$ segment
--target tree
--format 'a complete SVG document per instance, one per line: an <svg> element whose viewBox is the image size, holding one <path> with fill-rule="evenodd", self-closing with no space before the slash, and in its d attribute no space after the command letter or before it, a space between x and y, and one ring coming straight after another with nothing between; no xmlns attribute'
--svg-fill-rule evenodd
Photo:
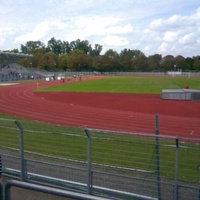
<svg viewBox="0 0 200 200"><path fill-rule="evenodd" d="M95 44L95 46L93 50L92 47L89 51L89 54L93 56L99 56L102 50L102 46L98 44Z"/></svg>
<svg viewBox="0 0 200 200"><path fill-rule="evenodd" d="M65 54L60 54L58 57L58 69L61 70L67 71L68 67L68 56Z"/></svg>
<svg viewBox="0 0 200 200"><path fill-rule="evenodd" d="M162 56L158 54L151 55L147 58L144 53L139 50L135 49L128 49L126 48L119 54L111 48L103 54L105 55L100 55L103 48L100 44L95 44L94 48L90 45L88 40L82 40L78 39L71 42L58 40L53 37L48 41L47 46L40 41L28 41L25 45L21 44L21 53L28 54L32 54L35 56L32 58L28 58L24 60L20 60L20 63L24 64L24 66L30 66L30 61L32 64L32 66L40 69L55 70L87 70L108 71L112 71L116 70L123 71L149 71L186 70L199 70L199 62L200 56L192 57L193 58L187 57L186 60L183 56L179 55L176 58L172 55L168 55L162 58ZM19 52L17 48L7 52Z"/></svg>
<svg viewBox="0 0 200 200"><path fill-rule="evenodd" d="M28 41L27 43L26 41L26 45L21 44L21 52L25 54L33 54L37 52L39 50L44 51L45 49L45 44L40 41Z"/></svg>
<svg viewBox="0 0 200 200"><path fill-rule="evenodd" d="M68 41L64 41L62 44L61 51L63 54L69 54L71 52L70 43Z"/></svg>
<svg viewBox="0 0 200 200"><path fill-rule="evenodd" d="M62 53L63 45L61 40L56 40L54 37L52 38L48 41L47 48L47 49L57 55L61 54Z"/></svg>
<svg viewBox="0 0 200 200"><path fill-rule="evenodd" d="M164 70L168 71L166 70L174 70L175 62L174 56L172 55L168 55L164 57L163 58L161 62L161 66L165 69Z"/></svg>
<svg viewBox="0 0 200 200"><path fill-rule="evenodd" d="M38 52L36 54L35 52L33 59L31 61L32 65L34 68L43 69L45 65L46 66L47 65L47 61L44 53Z"/></svg>
<svg viewBox="0 0 200 200"><path fill-rule="evenodd" d="M45 53L45 61L46 65L44 67L45 70L52 71L57 71L57 55L52 52L49 52Z"/></svg>
<svg viewBox="0 0 200 200"><path fill-rule="evenodd" d="M193 66L194 70L199 71L200 69L200 56L196 56L195 58L194 56L194 61Z"/></svg>
<svg viewBox="0 0 200 200"><path fill-rule="evenodd" d="M121 51L120 55L120 59L121 65L123 69L123 70L128 71L130 71L134 69L133 64L133 62L134 58L138 58L139 57L144 56L144 53L139 50L134 50L126 49L125 47L125 49Z"/></svg>
<svg viewBox="0 0 200 200"><path fill-rule="evenodd" d="M110 70L114 71L119 70L120 63L120 59L119 54L115 51L111 49L110 49L106 51L104 55L109 57L110 61L109 60L110 64Z"/></svg>
<svg viewBox="0 0 200 200"><path fill-rule="evenodd" d="M69 69L73 71L74 70L76 71L83 70L85 65L86 65L85 56L86 58L86 56L83 50L76 49L72 51L71 51L68 56L68 65Z"/></svg>
<svg viewBox="0 0 200 200"><path fill-rule="evenodd" d="M112 58L106 55L102 55L101 57L100 55L100 62L101 64L100 71L106 72L104 71L112 71L113 70L112 59Z"/></svg>
<svg viewBox="0 0 200 200"><path fill-rule="evenodd" d="M19 50L17 49L13 49L8 52L15 53L19 53Z"/></svg>
<svg viewBox="0 0 200 200"><path fill-rule="evenodd" d="M149 72L150 71L160 70L160 64L162 57L160 54L156 54L152 55L147 58Z"/></svg>
<svg viewBox="0 0 200 200"><path fill-rule="evenodd" d="M194 70L193 66L194 60L193 58L188 57L185 59L186 63L186 69L190 71L190 70Z"/></svg>
<svg viewBox="0 0 200 200"><path fill-rule="evenodd" d="M132 61L132 69L136 71L148 71L148 66L147 62L148 63L147 59L145 55L141 55L141 56L133 58Z"/></svg>
<svg viewBox="0 0 200 200"><path fill-rule="evenodd" d="M89 53L91 49L91 45L90 45L88 40L84 40L82 41L79 39L78 39L75 41L70 42L70 45L69 45L72 51L76 49L82 50L85 54L89 54Z"/></svg>
<svg viewBox="0 0 200 200"><path fill-rule="evenodd" d="M187 66L185 59L183 56L179 55L180 56L175 57L174 61L175 59L175 65L177 70L180 71L185 70Z"/></svg>

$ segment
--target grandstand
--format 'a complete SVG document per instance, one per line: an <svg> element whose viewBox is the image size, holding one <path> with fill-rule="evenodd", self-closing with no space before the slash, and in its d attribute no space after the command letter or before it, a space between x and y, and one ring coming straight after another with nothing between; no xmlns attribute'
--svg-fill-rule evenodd
<svg viewBox="0 0 200 200"><path fill-rule="evenodd" d="M0 64L3 65L9 64L16 63L21 59L30 58L34 56L32 55L19 53L15 53L0 51Z"/></svg>
<svg viewBox="0 0 200 200"><path fill-rule="evenodd" d="M32 55L17 53L4 52L0 51L0 82L16 81L20 80L39 79L43 76L39 74L32 68L28 68L17 64L19 60L24 59L30 58L34 55Z"/></svg>

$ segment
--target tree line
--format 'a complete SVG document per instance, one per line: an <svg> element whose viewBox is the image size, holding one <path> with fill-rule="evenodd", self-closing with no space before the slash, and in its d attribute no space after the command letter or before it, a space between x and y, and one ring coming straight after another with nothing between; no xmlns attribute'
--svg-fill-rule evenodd
<svg viewBox="0 0 200 200"><path fill-rule="evenodd" d="M97 71L101 72L108 71L125 71L123 72L132 71L200 71L200 56L196 56L184 58L181 54L175 57L172 55L168 55L162 58L162 55L158 54L147 56L144 53L137 49L124 49L119 53L112 49L107 50L104 54L101 54L103 47L99 44L95 44L93 48L88 40L82 40L78 39L71 42L58 40L53 37L47 43L47 45L40 41L29 41L25 44L21 44L21 48L20 51L17 49L12 50L12 52L28 54L32 54L34 56L32 58L20 60L19 63L20 64L27 67L31 67L43 70L54 71Z"/></svg>

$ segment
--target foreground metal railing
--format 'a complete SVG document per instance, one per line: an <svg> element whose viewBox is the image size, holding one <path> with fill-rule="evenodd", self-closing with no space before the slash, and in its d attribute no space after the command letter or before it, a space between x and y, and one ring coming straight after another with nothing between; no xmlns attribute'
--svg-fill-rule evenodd
<svg viewBox="0 0 200 200"><path fill-rule="evenodd" d="M18 121L8 120L1 121L0 132L1 137L0 146L3 168L3 174L18 177L24 182L43 184L51 184L52 186L61 187L75 191L97 196L105 195L108 197L118 199L130 198L135 199L151 199L174 200L191 198L195 200L200 200L200 161L199 157L200 149L200 139L182 138L169 136L161 137L159 134L159 125L158 116L156 116L156 134L124 133L115 131L111 132L103 130L86 129L84 134L80 135L62 130L62 133L57 133L57 129L61 127L56 127L56 135L51 126L49 130L41 130L37 131L37 125L32 125L33 129L30 129L25 122L21 124ZM80 149L78 156L85 159L71 159L71 153ZM63 146L60 152L55 152L54 145ZM42 153L51 148L52 148L51 154ZM61 137L57 145L55 141ZM52 135L52 144L46 142L51 140ZM72 141L65 145L68 140ZM43 136L44 141L40 141ZM11 127L12 122L15 126ZM9 126L6 122L10 122ZM42 128L46 126L42 124ZM8 135L8 131L12 130ZM41 142L43 146L39 146ZM61 158L59 156L64 154ZM107 159L105 163L104 158ZM26 127L25 129L22 124Z"/></svg>
<svg viewBox="0 0 200 200"><path fill-rule="evenodd" d="M16 187L25 189L33 191L42 192L42 193L51 194L57 196L72 198L78 200L108 200L107 198L97 197L90 195L83 194L75 192L68 191L60 189L50 187L36 184L19 181L14 180L10 180L10 181L6 183L5 188L5 200L12 200L11 195L11 189L12 187Z"/></svg>

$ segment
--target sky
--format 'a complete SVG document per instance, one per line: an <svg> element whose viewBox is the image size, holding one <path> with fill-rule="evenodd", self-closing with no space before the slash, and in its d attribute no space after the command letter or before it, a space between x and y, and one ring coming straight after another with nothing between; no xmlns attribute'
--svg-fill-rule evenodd
<svg viewBox="0 0 200 200"><path fill-rule="evenodd" d="M66 41L70 42L78 39L83 40L88 40L92 47L96 44L100 44L103 48L102 53L104 53L108 50L111 49L120 53L123 49L140 50L147 56L157 54L164 56L168 55L190 57L200 55L200 0L16 0L0 0L0 50L5 50L20 49L21 44L25 45L27 41L40 41L47 45L47 42L53 37L57 40Z"/></svg>

